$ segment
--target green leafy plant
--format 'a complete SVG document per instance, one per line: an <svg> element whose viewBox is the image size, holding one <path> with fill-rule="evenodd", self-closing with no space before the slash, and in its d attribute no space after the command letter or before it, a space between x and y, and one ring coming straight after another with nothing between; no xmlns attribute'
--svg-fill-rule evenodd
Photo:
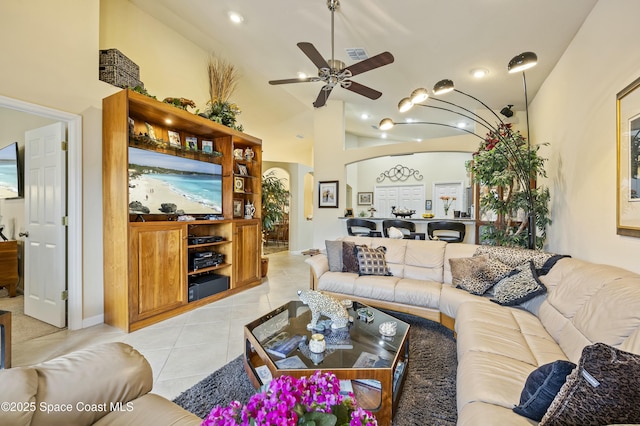
<svg viewBox="0 0 640 426"><path fill-rule="evenodd" d="M480 196L480 213L493 212L497 218L482 228L480 239L482 244L528 247L528 217L531 211L535 215L536 233L536 249L542 249L546 236L546 228L551 222L548 204L550 199L549 189L532 185L538 177L546 177L544 166L546 159L539 156L538 151L541 146L528 147L526 140L518 131L514 131L510 124L500 124L495 131L490 131L471 161L467 163L467 170L472 172L474 182L486 189ZM523 214L525 220L517 220Z"/></svg>
<svg viewBox="0 0 640 426"><path fill-rule="evenodd" d="M289 199L290 193L286 188L284 184L284 178L278 178L273 171L272 171L263 176L262 181L262 196L261 200L262 206L262 228L263 232L273 231L275 225L283 220L286 208L289 204Z"/></svg>

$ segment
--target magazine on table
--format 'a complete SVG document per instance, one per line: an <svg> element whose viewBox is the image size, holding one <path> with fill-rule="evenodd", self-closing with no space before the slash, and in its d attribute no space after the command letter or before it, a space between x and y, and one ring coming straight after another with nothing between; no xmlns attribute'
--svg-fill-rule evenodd
<svg viewBox="0 0 640 426"><path fill-rule="evenodd" d="M300 343L306 340L306 336L295 334L297 335L291 335L286 332L281 332L265 343L263 346L267 352L278 357L285 358L292 352L297 349Z"/></svg>
<svg viewBox="0 0 640 426"><path fill-rule="evenodd" d="M362 352L354 364L352 368L383 368L391 366L391 360L382 357L378 355L367 352Z"/></svg>
<svg viewBox="0 0 640 426"><path fill-rule="evenodd" d="M296 355L291 357L280 360L275 362L276 366L281 369L298 369L307 368L306 364Z"/></svg>

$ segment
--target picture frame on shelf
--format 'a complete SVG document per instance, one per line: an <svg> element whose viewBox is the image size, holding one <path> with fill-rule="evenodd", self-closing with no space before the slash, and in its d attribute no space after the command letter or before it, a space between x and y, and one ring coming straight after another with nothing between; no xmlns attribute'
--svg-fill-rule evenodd
<svg viewBox="0 0 640 426"><path fill-rule="evenodd" d="M339 181L335 180L336 181L323 181L319 182L318 187L318 208L338 208L339 200Z"/></svg>
<svg viewBox="0 0 640 426"><path fill-rule="evenodd" d="M177 148L181 148L181 144L180 137L179 133L174 131L168 131L168 134L170 146Z"/></svg>
<svg viewBox="0 0 640 426"><path fill-rule="evenodd" d="M205 140L203 140L202 143L202 152L209 154L213 154L213 141Z"/></svg>
<svg viewBox="0 0 640 426"><path fill-rule="evenodd" d="M233 199L233 217L236 218L242 218L244 213L244 203L242 199Z"/></svg>
<svg viewBox="0 0 640 426"><path fill-rule="evenodd" d="M640 237L640 77L626 87L616 95L617 111L617 204L616 227L618 235Z"/></svg>
<svg viewBox="0 0 640 426"><path fill-rule="evenodd" d="M373 203L373 192L359 192L358 191L357 196L358 205L372 205Z"/></svg>
<svg viewBox="0 0 640 426"><path fill-rule="evenodd" d="M198 151L197 137L187 137L185 138L186 146L187 150L194 151Z"/></svg>
<svg viewBox="0 0 640 426"><path fill-rule="evenodd" d="M430 199L426 200L425 201L425 210L428 211L432 210L432 200Z"/></svg>
<svg viewBox="0 0 640 426"><path fill-rule="evenodd" d="M239 193L244 193L244 180L242 177L234 176L234 192Z"/></svg>
<svg viewBox="0 0 640 426"><path fill-rule="evenodd" d="M154 141L158 140L157 139L154 128L150 123L146 122L145 121L145 125L147 129L147 134L150 139Z"/></svg>
<svg viewBox="0 0 640 426"><path fill-rule="evenodd" d="M246 165L242 164L237 164L239 174L243 176L248 176L248 169Z"/></svg>

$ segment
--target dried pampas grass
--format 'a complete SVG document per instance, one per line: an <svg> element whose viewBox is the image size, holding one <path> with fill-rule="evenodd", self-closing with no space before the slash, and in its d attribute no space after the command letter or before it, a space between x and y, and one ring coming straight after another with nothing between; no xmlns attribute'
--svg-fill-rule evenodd
<svg viewBox="0 0 640 426"><path fill-rule="evenodd" d="M235 90L239 79L239 74L235 66L224 60L211 54L208 65L209 87L210 99L211 103L219 102L226 103Z"/></svg>

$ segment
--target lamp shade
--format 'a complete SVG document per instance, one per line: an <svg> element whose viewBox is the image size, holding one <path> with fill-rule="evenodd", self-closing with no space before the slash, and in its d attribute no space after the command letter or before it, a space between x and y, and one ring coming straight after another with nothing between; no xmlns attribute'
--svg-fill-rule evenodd
<svg viewBox="0 0 640 426"><path fill-rule="evenodd" d="M413 103L409 97L401 99L401 100L398 105L398 108L399 112L403 113L408 111L413 107Z"/></svg>
<svg viewBox="0 0 640 426"><path fill-rule="evenodd" d="M434 85L433 92L436 95L441 95L449 92L454 90L455 87L453 81L448 79L443 79L438 82Z"/></svg>
<svg viewBox="0 0 640 426"><path fill-rule="evenodd" d="M508 64L508 72L511 73L521 72L534 66L537 64L537 55L532 52L524 52L516 56L511 59Z"/></svg>
<svg viewBox="0 0 640 426"><path fill-rule="evenodd" d="M388 130L394 127L395 123L389 118L385 118L379 122L379 129L382 130Z"/></svg>
<svg viewBox="0 0 640 426"><path fill-rule="evenodd" d="M411 94L410 99L413 104L419 103L425 101L428 97L429 95L427 90L423 88L416 88Z"/></svg>

